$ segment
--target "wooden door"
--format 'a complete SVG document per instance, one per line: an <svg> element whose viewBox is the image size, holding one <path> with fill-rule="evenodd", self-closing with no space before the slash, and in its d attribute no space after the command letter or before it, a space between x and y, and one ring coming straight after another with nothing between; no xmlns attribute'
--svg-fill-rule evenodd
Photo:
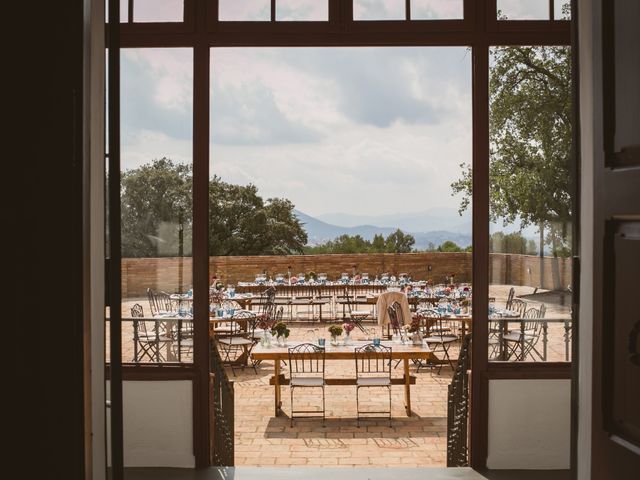
<svg viewBox="0 0 640 480"><path fill-rule="evenodd" d="M603 111L602 134L604 153L600 181L601 191L596 193L596 200L602 207L595 219L596 242L596 262L600 262L601 268L595 268L594 289L603 293L601 302L595 301L593 392L592 479L623 479L640 478L640 28L640 2L636 0L600 0L602 11L602 105Z"/></svg>

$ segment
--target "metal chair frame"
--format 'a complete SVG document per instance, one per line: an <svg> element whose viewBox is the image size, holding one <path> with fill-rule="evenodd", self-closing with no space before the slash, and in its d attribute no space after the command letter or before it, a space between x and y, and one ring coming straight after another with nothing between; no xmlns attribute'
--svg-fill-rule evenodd
<svg viewBox="0 0 640 480"><path fill-rule="evenodd" d="M257 375L256 364L249 361L253 346L257 343L254 337L254 333L257 320L253 313L246 311L240 311L233 315L229 320L230 329L228 335L220 336L217 341L220 351L223 364L231 367L233 375L235 376L235 370L239 368L244 370L245 366L250 366ZM240 364L238 360L245 354L247 358L247 363Z"/></svg>
<svg viewBox="0 0 640 480"><path fill-rule="evenodd" d="M372 343L354 349L356 372L356 389L357 427L360 426L361 413L368 415L388 414L389 426L391 426L392 415L391 390L391 374L392 348L382 345L376 345ZM361 411L359 405L359 394L361 388L386 388L388 392L389 406L389 410L377 410Z"/></svg>
<svg viewBox="0 0 640 480"><path fill-rule="evenodd" d="M433 312L428 312L422 321L426 322L424 329L427 334L424 339L429 346L436 345L431 349L435 353L441 351L445 357L438 365L437 375L439 375L445 361L448 362L452 369L456 370L449 354L450 344L458 341L458 336L451 334L447 334L447 331L442 324L443 320L440 314ZM433 363L429 362L428 366L435 367ZM424 365L420 361L418 369Z"/></svg>
<svg viewBox="0 0 640 480"><path fill-rule="evenodd" d="M260 328L271 328L274 324L274 315L276 311L275 297L276 295L276 288L272 286L261 293L260 298L261 299L257 316L257 326Z"/></svg>
<svg viewBox="0 0 640 480"><path fill-rule="evenodd" d="M502 336L506 333L514 333L513 331L509 332L505 332L506 325L504 324L505 320L498 321L489 319L489 336L488 341L489 355L489 359L497 359L501 358L502 353L502 348L504 341ZM508 299L507 304L511 306L508 310L519 313L519 317L523 317L527 309L527 302L518 298L512 298L510 303ZM515 291L512 286L511 289Z"/></svg>
<svg viewBox="0 0 640 480"><path fill-rule="evenodd" d="M511 332L503 337L507 351L507 360L514 356L517 361L524 361L530 355L535 360L534 354L543 361L545 360L544 355L540 353L536 346L542 335L543 322L538 319L543 319L547 308L542 304L539 309L533 308L527 309L520 324L520 329Z"/></svg>
<svg viewBox="0 0 640 480"><path fill-rule="evenodd" d="M357 304L351 302L355 301L356 297L355 293L351 295L348 288L344 288L344 300L347 307L348 312L349 316L349 320L363 332L367 332L362 324L363 320L371 316L371 313L367 311L360 311L356 310Z"/></svg>
<svg viewBox="0 0 640 480"><path fill-rule="evenodd" d="M325 424L325 416L326 412L325 403L325 349L314 344L310 343L303 343L288 349L288 354L290 378L290 391L291 407L290 426L293 427L293 421L296 414L305 414L299 418L322 417L323 427ZM298 388L322 388L322 406L321 415L318 415L318 410L294 410L294 391Z"/></svg>
<svg viewBox="0 0 640 480"><path fill-rule="evenodd" d="M392 337L390 329L393 329L393 334L399 335L401 334L400 330L403 323L400 322L399 318L402 318L402 313L401 306L399 302L394 302L386 308L389 316L390 322L387 326L387 336L390 341ZM402 360L398 360L393 368L397 368L401 361Z"/></svg>
<svg viewBox="0 0 640 480"><path fill-rule="evenodd" d="M507 299L505 305L505 307L508 311L512 309L512 303L514 299L515 295L515 288L511 287L509 290Z"/></svg>
<svg viewBox="0 0 640 480"><path fill-rule="evenodd" d="M134 330L134 362L138 363L146 357L151 361L158 363L167 361L161 351L161 346L173 340L160 334L157 327L157 323L154 319L153 333L149 333L146 326L146 320L134 320L133 324ZM136 303L131 309L131 316L135 318L144 318L144 311L142 305Z"/></svg>

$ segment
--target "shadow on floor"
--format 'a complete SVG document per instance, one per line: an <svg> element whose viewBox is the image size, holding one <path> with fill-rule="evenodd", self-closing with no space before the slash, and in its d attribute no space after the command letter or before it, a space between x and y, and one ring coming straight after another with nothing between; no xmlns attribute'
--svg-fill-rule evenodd
<svg viewBox="0 0 640 480"><path fill-rule="evenodd" d="M297 417L294 421L294 427L290 427L290 420L288 415L284 414L282 416L270 418L264 433L264 438L318 438L318 433L331 432L331 439L348 438L353 438L354 433L367 434L371 437L379 436L382 431L385 438L404 438L408 436L407 428L411 428L411 437L439 437L446 428L446 417L421 417L413 412L412 417L392 419L390 427L388 419L372 418L361 419L359 428L355 417L326 418L324 427L316 417L306 419ZM367 427L375 427L377 433L370 432Z"/></svg>
<svg viewBox="0 0 640 480"><path fill-rule="evenodd" d="M329 474L332 480L395 480L399 478L407 480L570 480L570 474L568 470L500 470L486 471L481 474L469 468L333 468L282 468L260 467L241 467L237 468L210 468L201 470L168 468L125 468L125 480L292 480L302 478L306 480L325 480Z"/></svg>
<svg viewBox="0 0 640 480"><path fill-rule="evenodd" d="M488 470L482 472L485 478L489 480L543 480L571 480L571 475L569 470Z"/></svg>

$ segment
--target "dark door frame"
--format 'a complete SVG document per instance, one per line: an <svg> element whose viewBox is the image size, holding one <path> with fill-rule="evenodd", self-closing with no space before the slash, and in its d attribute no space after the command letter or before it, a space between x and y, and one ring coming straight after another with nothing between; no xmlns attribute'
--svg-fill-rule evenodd
<svg viewBox="0 0 640 480"><path fill-rule="evenodd" d="M271 22L217 22L218 0L184 0L184 23L136 23L132 22L133 0L128 0L129 22L109 26L108 37L113 48L157 48L188 47L193 49L194 60L193 163L194 178L193 197L193 264L195 347L194 364L183 372L189 376L195 371L194 431L196 467L208 466L209 422L209 361L207 324L208 310L208 244L209 100L210 50L215 47L304 46L468 46L472 49L473 129L472 154L473 180L473 262L474 309L478 312L488 312L489 276L489 47L497 45L571 45L571 21L497 21L496 0L464 0L464 20L456 20L354 22L351 1L329 0L329 20L325 22L275 22L273 16ZM486 468L487 448L488 386L490 378L505 378L505 366L491 366L487 359L487 322L478 321L473 324L474 347L472 357L474 375L471 429L471 466L476 469ZM119 128L117 90L110 84L110 171L119 172L120 162L115 139ZM112 420L122 417L121 386L114 387L114 378L122 380L119 345L112 341L111 359L118 359L112 366ZM112 305L119 305L119 275L112 269L110 280ZM569 365L548 365L549 376L570 378ZM520 378L524 375L545 376L538 365L530 374L522 366L506 378ZM114 59L110 63L110 83L119 81L119 64ZM119 338L120 324L112 309L111 338ZM110 203L119 202L117 175L113 175ZM119 19L119 5L115 0L110 7L110 18ZM111 264L120 265L119 249L112 247ZM119 399L119 414L113 417L114 402ZM119 226L111 223L111 234L119 231ZM121 427L112 423L112 432L121 432ZM153 375L153 370L145 367L146 375ZM554 0L548 0L553 13ZM119 248L119 241L110 244Z"/></svg>

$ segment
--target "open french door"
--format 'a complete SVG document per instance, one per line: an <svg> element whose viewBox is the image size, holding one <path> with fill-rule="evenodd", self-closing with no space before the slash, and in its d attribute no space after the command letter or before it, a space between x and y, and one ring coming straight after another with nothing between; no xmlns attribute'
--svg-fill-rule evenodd
<svg viewBox="0 0 640 480"><path fill-rule="evenodd" d="M640 3L636 0L599 0L594 6L602 11L602 49L600 54L602 59L602 134L604 155L595 155L603 160L595 169L596 174L595 247L594 292L602 292L602 298L595 294L594 305L593 422L592 427L591 478L596 479L617 479L638 478L640 470L640 311L638 307L638 292L640 268L640 82Z"/></svg>

